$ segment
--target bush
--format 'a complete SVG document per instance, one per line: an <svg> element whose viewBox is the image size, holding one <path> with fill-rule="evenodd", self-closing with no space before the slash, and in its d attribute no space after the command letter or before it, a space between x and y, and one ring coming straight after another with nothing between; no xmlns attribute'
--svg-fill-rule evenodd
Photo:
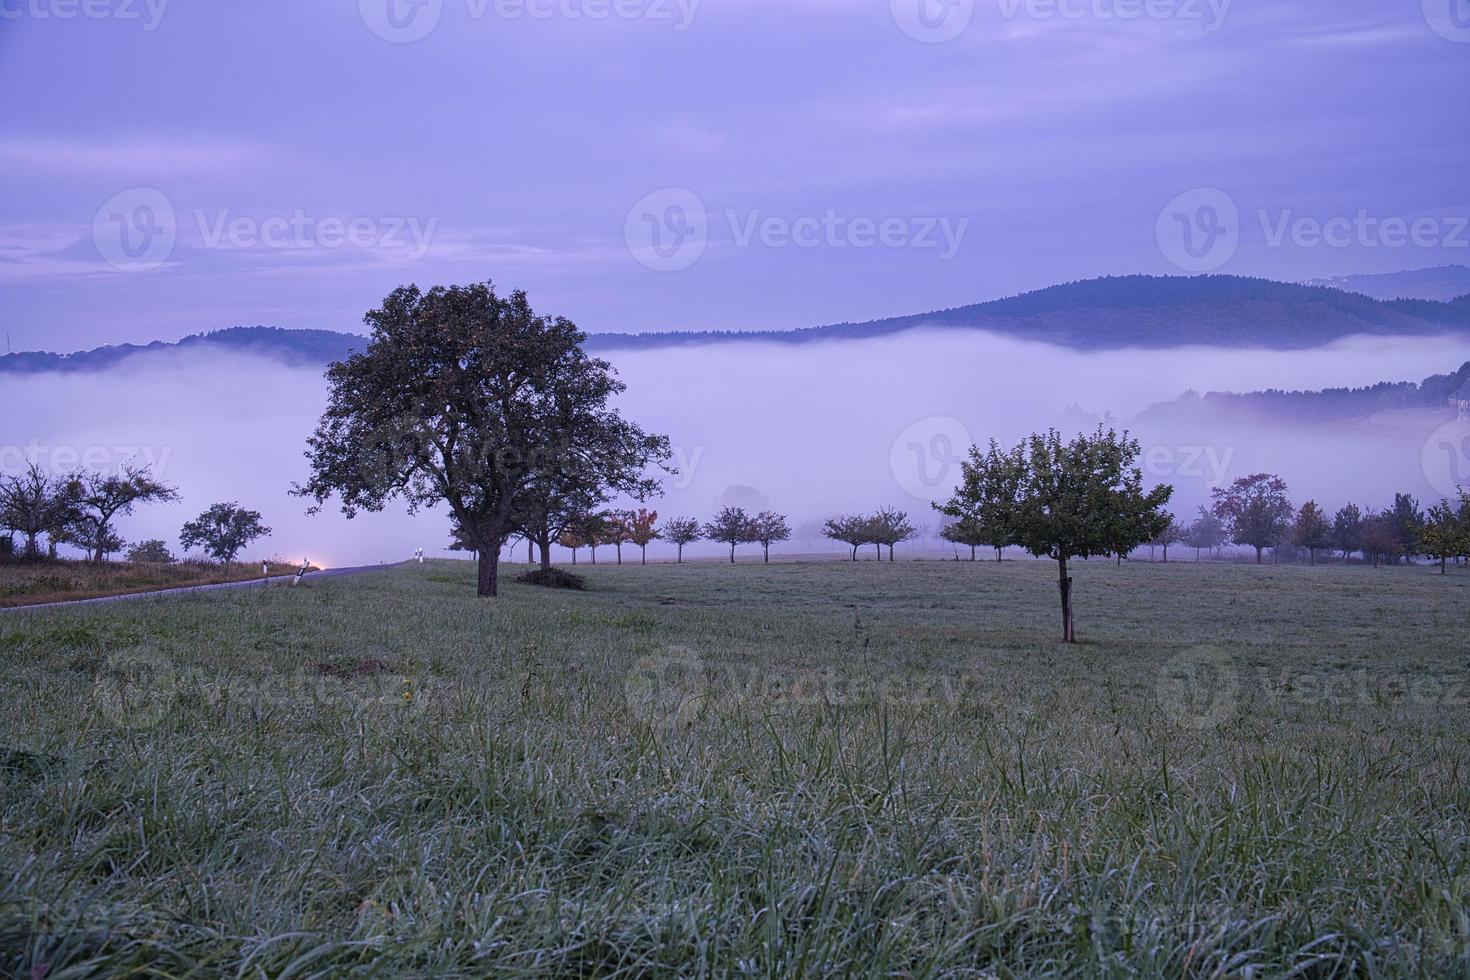
<svg viewBox="0 0 1470 980"><path fill-rule="evenodd" d="M522 583L549 588L577 590L581 591L586 589L586 582L583 577L553 568L548 570L535 570L518 576L516 581Z"/></svg>
<svg viewBox="0 0 1470 980"><path fill-rule="evenodd" d="M127 561L131 563L166 564L171 564L175 562L175 558L170 552L163 540L153 539L136 543L128 548L126 555Z"/></svg>

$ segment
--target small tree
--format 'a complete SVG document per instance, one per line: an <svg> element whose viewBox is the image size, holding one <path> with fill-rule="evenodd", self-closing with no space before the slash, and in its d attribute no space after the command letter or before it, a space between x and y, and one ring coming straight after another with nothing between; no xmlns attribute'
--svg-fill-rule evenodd
<svg viewBox="0 0 1470 980"><path fill-rule="evenodd" d="M697 519L690 517L676 517L668 520L662 530L663 538L676 545L678 554L677 561L682 564L682 551L684 546L697 541L701 539L701 528Z"/></svg>
<svg viewBox="0 0 1470 980"><path fill-rule="evenodd" d="M1185 545L1196 549L1196 562L1200 560L1202 550L1213 552L1225 541L1226 536L1222 522L1204 506L1200 506L1197 517L1186 530L1181 540Z"/></svg>
<svg viewBox="0 0 1470 980"><path fill-rule="evenodd" d="M791 538L791 530L784 515L769 511L762 511L752 521L752 539L762 545L764 562L769 563L769 549L772 543L786 541Z"/></svg>
<svg viewBox="0 0 1470 980"><path fill-rule="evenodd" d="M569 529L562 532L557 540L558 544L571 551L573 565L577 564L578 558L578 552L581 548L586 546L586 540L574 529Z"/></svg>
<svg viewBox="0 0 1470 980"><path fill-rule="evenodd" d="M147 466L139 467L127 462L117 473L111 475L88 471L79 472L68 478L65 493L68 503L68 525L64 534L66 540L87 550L92 561L101 562L107 554L120 550L122 542L113 530L112 522L116 517L129 515L137 504L176 501L179 495L174 488L155 479Z"/></svg>
<svg viewBox="0 0 1470 980"><path fill-rule="evenodd" d="M725 543L730 546L730 562L735 563L735 549L738 544L749 543L755 540L753 523L743 508L726 506L703 529L704 536L710 540Z"/></svg>
<svg viewBox="0 0 1470 980"><path fill-rule="evenodd" d="M1307 549L1309 553L1309 564L1315 564L1315 550L1331 548L1333 538L1332 527L1328 522L1322 509L1312 500L1308 500L1301 508L1297 515L1293 529L1292 541L1297 547Z"/></svg>
<svg viewBox="0 0 1470 980"><path fill-rule="evenodd" d="M1182 541L1186 530L1175 520L1172 514L1166 514L1168 522L1148 543L1151 549L1151 561L1153 547L1162 547L1164 564L1168 562L1167 552L1170 545Z"/></svg>
<svg viewBox="0 0 1470 980"><path fill-rule="evenodd" d="M165 542L157 539L152 539L131 545L126 552L126 560L131 563L156 564L171 564L176 560L169 550Z"/></svg>
<svg viewBox="0 0 1470 980"><path fill-rule="evenodd" d="M1448 500L1442 500L1431 507L1418 532L1417 551L1438 561L1442 575L1446 573L1448 560L1470 554L1470 493L1461 490L1458 508Z"/></svg>
<svg viewBox="0 0 1470 980"><path fill-rule="evenodd" d="M271 529L263 524L259 512L241 508L236 502L216 503L193 521L186 523L181 530L180 544L186 550L202 546L208 555L223 564L233 562L241 550L252 541L271 535Z"/></svg>
<svg viewBox="0 0 1470 980"><path fill-rule="evenodd" d="M940 536L943 540L969 547L971 554L971 562L976 561L976 548L989 543L989 537L979 524L968 519L950 519L940 528ZM1001 550L997 549L998 558Z"/></svg>
<svg viewBox="0 0 1470 980"><path fill-rule="evenodd" d="M1016 542L1038 557L1049 557L1057 561L1064 642L1076 642L1069 560L1134 548L1157 535L1170 518L1163 511L1174 489L1166 485L1144 491L1141 470L1135 463L1141 451L1137 440L1100 426L1092 436L1081 435L1065 443L1056 430L1030 437L1011 450L1007 464L1022 474L1014 523Z"/></svg>
<svg viewBox="0 0 1470 980"><path fill-rule="evenodd" d="M1348 560L1352 552L1361 549L1364 519L1358 505L1350 503L1338 510L1334 517L1332 531L1332 545L1341 551L1344 563Z"/></svg>
<svg viewBox="0 0 1470 980"><path fill-rule="evenodd" d="M1287 495L1287 484L1277 475L1260 473L1237 479L1230 487L1212 489L1215 515L1224 521L1233 543L1254 547L1256 554L1256 563L1260 565L1265 547L1274 547L1289 538L1295 511Z"/></svg>
<svg viewBox="0 0 1470 980"><path fill-rule="evenodd" d="M920 530L910 522L907 512L888 507L882 507L870 519L872 540L878 547L887 546L890 563L894 561L894 545L919 537Z"/></svg>
<svg viewBox="0 0 1470 980"><path fill-rule="evenodd" d="M655 527L658 516L656 512L640 508L635 512L628 512L627 519L627 524L629 531L629 539L641 549L641 559L640 563L646 565L646 547L652 541L661 537L661 532Z"/></svg>
<svg viewBox="0 0 1470 980"><path fill-rule="evenodd" d="M856 563L858 547L872 541L872 525L870 519L863 515L840 515L826 521L822 530L826 537L846 543L851 549L851 560Z"/></svg>
<svg viewBox="0 0 1470 980"><path fill-rule="evenodd" d="M1377 567L1381 560L1393 560L1401 550L1403 546L1395 533L1393 523L1386 514L1369 514L1363 521L1361 536L1361 548L1366 558L1370 559L1373 566Z"/></svg>
<svg viewBox="0 0 1470 980"><path fill-rule="evenodd" d="M626 511L606 511L601 515L599 539L601 543L614 545L616 554L616 564L622 565L621 549L623 544L628 543L632 540L631 513Z"/></svg>
<svg viewBox="0 0 1470 980"><path fill-rule="evenodd" d="M67 495L66 481L52 477L43 471L38 464L32 462L24 474L0 479L0 528L19 534L25 539L24 553L27 558L34 559L40 557L39 536L60 530L68 521L71 503Z"/></svg>
<svg viewBox="0 0 1470 980"><path fill-rule="evenodd" d="M1399 550L1393 557L1396 562L1400 558L1407 562L1411 561L1417 541L1425 522L1425 516L1420 507L1419 501L1409 494L1396 493L1393 507L1383 515L1390 525L1394 537L1399 543Z"/></svg>
<svg viewBox="0 0 1470 980"><path fill-rule="evenodd" d="M1019 504L1019 494L1024 472L1015 453L1002 451L995 439L984 452L977 446L970 447L968 462L962 467L963 482L947 503L933 505L935 509L956 521L966 539L958 543L988 544L996 550L996 560L1000 563L1005 546L1017 543L1015 536L1015 522Z"/></svg>

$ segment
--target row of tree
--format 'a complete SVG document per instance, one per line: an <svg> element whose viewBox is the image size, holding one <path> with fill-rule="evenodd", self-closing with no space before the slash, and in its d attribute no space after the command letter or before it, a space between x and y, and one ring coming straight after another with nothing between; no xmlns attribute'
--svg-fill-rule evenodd
<svg viewBox="0 0 1470 980"><path fill-rule="evenodd" d="M1392 506L1379 511L1349 503L1330 515L1313 499L1296 508L1290 499L1286 482L1274 474L1254 474L1212 491L1213 507L1201 507L1196 520L1185 526L1170 517L1170 522L1147 544L1163 547L1166 561L1168 546L1178 543L1202 551L1215 549L1227 542L1254 548L1258 564L1269 547L1275 556L1289 546L1306 553L1308 563L1315 563L1318 552L1338 552L1345 563L1356 551L1374 565L1410 561L1416 554L1430 557L1440 562L1442 572L1449 561L1470 557L1470 496L1462 489L1456 501L1442 500L1425 511L1411 494L1397 493Z"/></svg>
<svg viewBox="0 0 1470 980"><path fill-rule="evenodd" d="M80 470L60 475L50 474L34 462L23 473L0 477L0 550L16 554L15 536L23 541L18 553L31 560L44 555L55 559L61 546L79 547L91 561L101 562L127 547L115 528L115 519L131 514L137 505L178 501L178 490L154 477L148 467L126 463L115 473ZM271 533L259 514L232 502L216 504L182 527L179 541L184 549L202 548L210 557L223 562L233 561L246 544ZM174 560L162 541L147 541L131 547L127 555L131 561L165 562Z"/></svg>

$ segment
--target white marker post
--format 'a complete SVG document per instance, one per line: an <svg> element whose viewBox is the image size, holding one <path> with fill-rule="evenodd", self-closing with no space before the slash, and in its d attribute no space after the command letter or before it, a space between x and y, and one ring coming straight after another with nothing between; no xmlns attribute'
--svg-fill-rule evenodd
<svg viewBox="0 0 1470 980"><path fill-rule="evenodd" d="M309 560L304 559L301 567L292 581L293 586L299 585L307 571L309 567Z"/></svg>

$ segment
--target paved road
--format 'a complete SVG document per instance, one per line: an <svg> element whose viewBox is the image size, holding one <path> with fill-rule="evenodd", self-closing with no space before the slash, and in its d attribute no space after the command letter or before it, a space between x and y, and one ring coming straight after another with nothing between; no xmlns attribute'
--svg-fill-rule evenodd
<svg viewBox="0 0 1470 980"><path fill-rule="evenodd" d="M0 614L99 604L124 601L194 594L223 590L259 587L268 584L287 584L295 575L272 577L268 579L252 579L233 582L182 587L136 593L4 608L0 608ZM355 575L386 570L407 562L327 569L308 573L304 581Z"/></svg>

